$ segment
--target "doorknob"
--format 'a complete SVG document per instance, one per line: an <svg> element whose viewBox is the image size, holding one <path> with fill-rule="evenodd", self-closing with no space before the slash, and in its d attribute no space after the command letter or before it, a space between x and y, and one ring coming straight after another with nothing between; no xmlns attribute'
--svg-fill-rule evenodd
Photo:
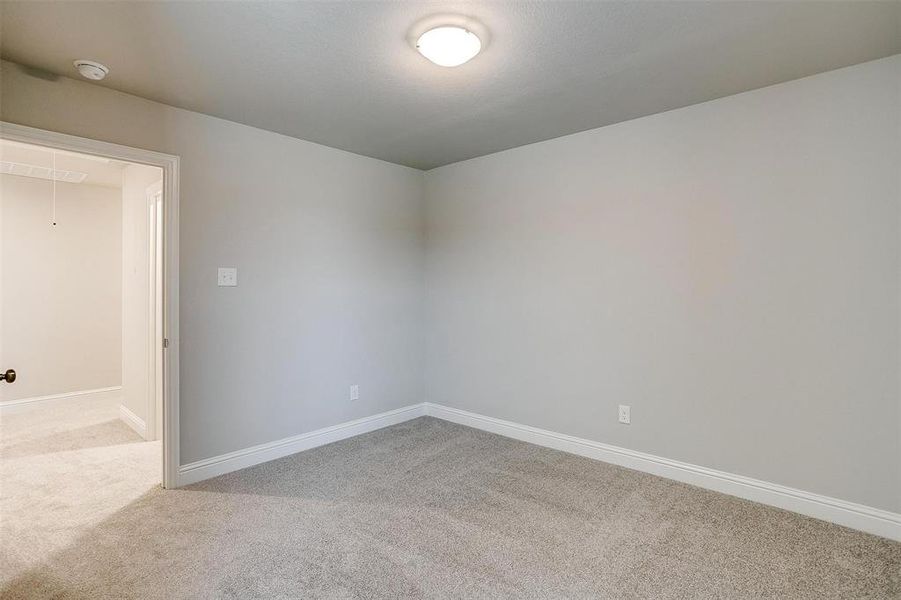
<svg viewBox="0 0 901 600"><path fill-rule="evenodd" d="M16 379L16 373L13 369L9 369L4 373L0 373L0 381L5 381L8 383L13 383Z"/></svg>

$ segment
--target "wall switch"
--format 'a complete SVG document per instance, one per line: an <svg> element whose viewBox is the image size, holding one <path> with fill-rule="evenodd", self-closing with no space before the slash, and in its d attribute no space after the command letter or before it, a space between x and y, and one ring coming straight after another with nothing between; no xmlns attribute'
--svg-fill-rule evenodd
<svg viewBox="0 0 901 600"><path fill-rule="evenodd" d="M619 405L618 410L618 417L619 423L626 424L630 424L631 419L630 416L630 405Z"/></svg>
<svg viewBox="0 0 901 600"><path fill-rule="evenodd" d="M353 401L358 400L360 396L359 387L359 385L355 384L350 386L350 400Z"/></svg>
<svg viewBox="0 0 901 600"><path fill-rule="evenodd" d="M218 286L223 287L237 286L237 268L231 267L218 267Z"/></svg>

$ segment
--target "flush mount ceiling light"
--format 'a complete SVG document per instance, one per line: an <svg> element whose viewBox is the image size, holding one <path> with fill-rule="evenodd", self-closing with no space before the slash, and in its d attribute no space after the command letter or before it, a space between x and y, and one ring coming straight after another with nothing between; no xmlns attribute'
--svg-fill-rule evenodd
<svg viewBox="0 0 901 600"><path fill-rule="evenodd" d="M481 39L473 32L463 27L449 25L445 25L428 30L419 37L416 43L417 50L425 57L437 65L448 67L453 67L461 65L469 61L479 53L482 47Z"/></svg>

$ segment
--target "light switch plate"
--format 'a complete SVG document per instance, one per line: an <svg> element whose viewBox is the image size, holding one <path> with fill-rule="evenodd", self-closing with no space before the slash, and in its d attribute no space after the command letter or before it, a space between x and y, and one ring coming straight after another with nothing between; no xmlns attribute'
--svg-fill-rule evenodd
<svg viewBox="0 0 901 600"><path fill-rule="evenodd" d="M218 267L218 286L222 287L225 286L237 286L237 268L231 267Z"/></svg>

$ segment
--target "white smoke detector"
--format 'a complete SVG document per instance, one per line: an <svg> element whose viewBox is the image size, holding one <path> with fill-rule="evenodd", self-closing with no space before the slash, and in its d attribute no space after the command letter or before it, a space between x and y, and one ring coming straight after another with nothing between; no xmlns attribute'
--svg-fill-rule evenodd
<svg viewBox="0 0 901 600"><path fill-rule="evenodd" d="M96 81L104 79L109 72L109 68L98 62L90 60L81 59L73 61L73 63L77 70L84 78Z"/></svg>

